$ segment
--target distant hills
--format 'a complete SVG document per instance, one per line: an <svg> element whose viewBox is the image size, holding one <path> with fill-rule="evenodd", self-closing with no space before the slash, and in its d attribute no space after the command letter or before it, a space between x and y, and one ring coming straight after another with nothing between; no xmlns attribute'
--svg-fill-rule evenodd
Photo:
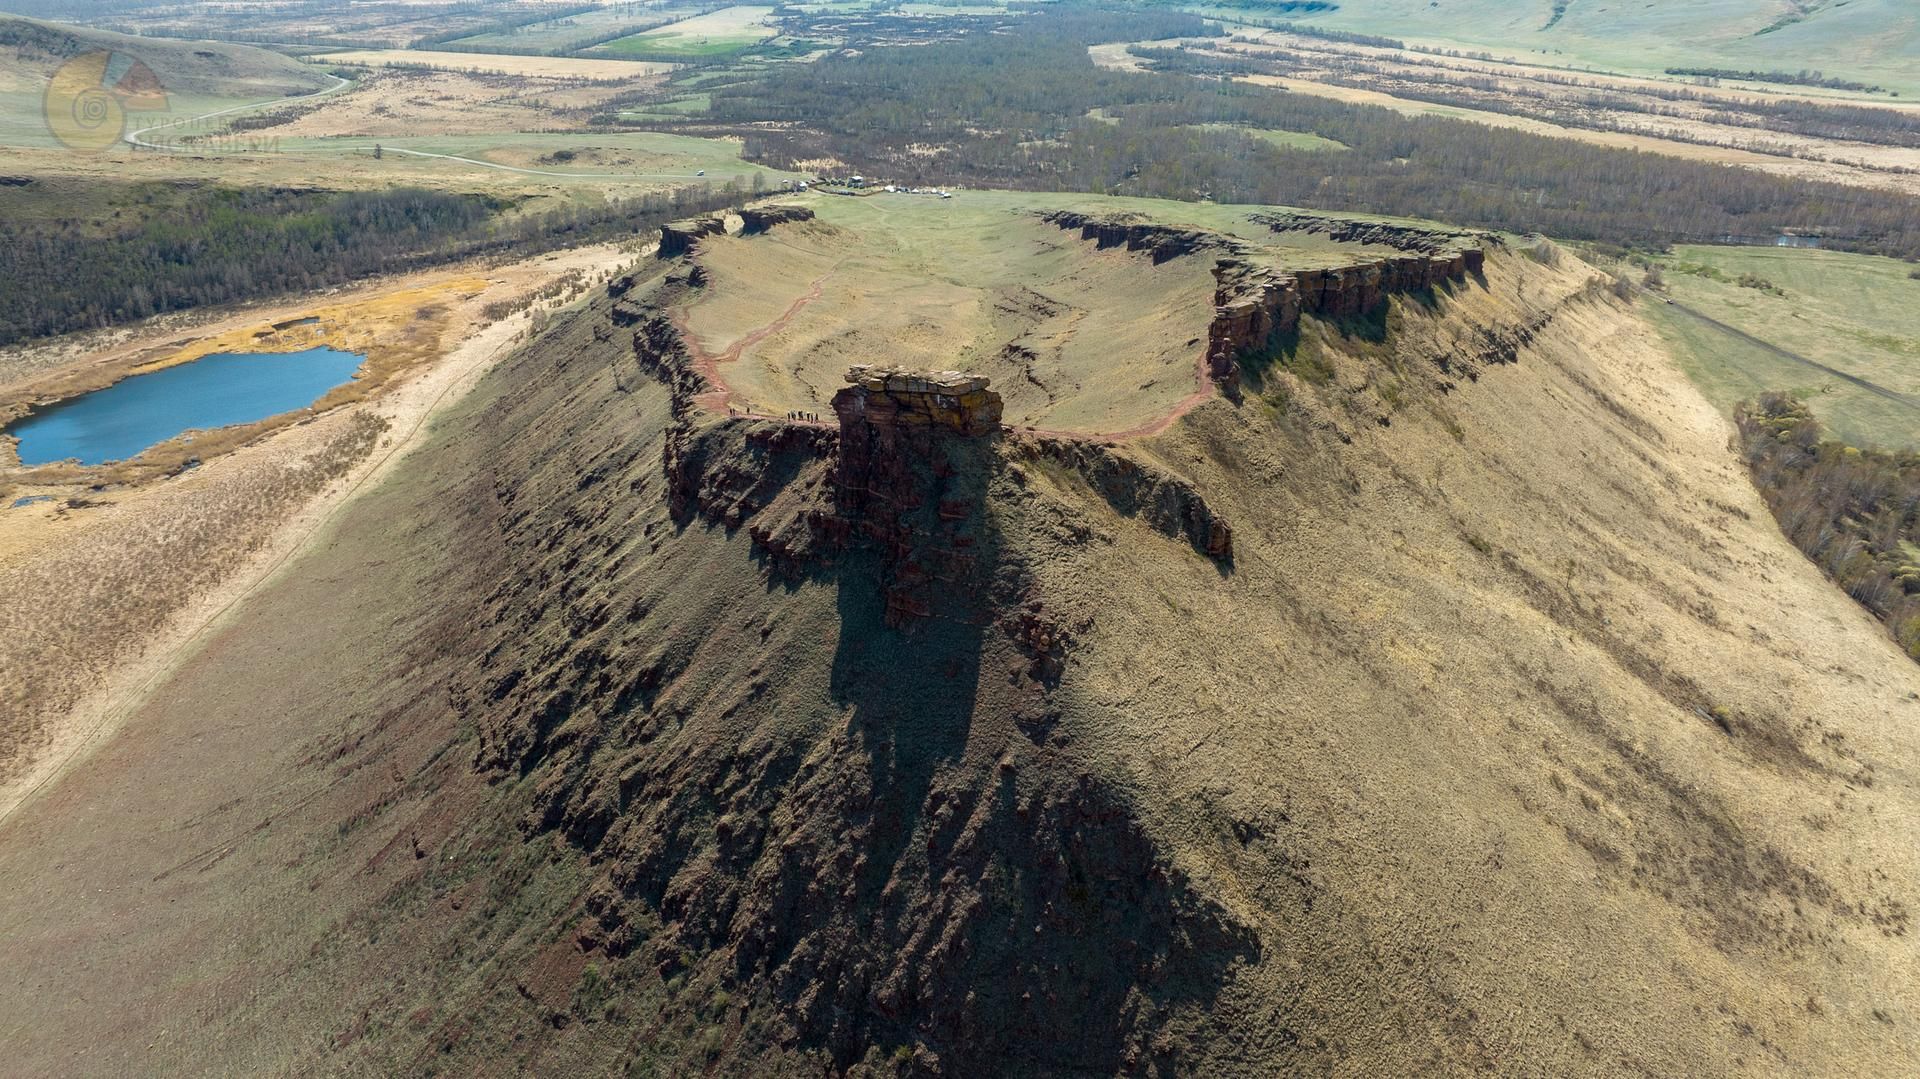
<svg viewBox="0 0 1920 1079"><path fill-rule="evenodd" d="M124 52L148 65L166 92L208 97L264 99L321 89L329 82L321 72L289 57L260 48L220 42L197 42L137 36L0 14L0 64L15 81L28 84L42 80L72 58L94 51Z"/></svg>

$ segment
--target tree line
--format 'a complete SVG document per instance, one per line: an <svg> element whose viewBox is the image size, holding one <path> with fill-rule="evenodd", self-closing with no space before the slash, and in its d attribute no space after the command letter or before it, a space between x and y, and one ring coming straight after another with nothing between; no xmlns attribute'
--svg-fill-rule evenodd
<svg viewBox="0 0 1920 1079"><path fill-rule="evenodd" d="M686 188L591 206L579 206L506 218L509 204L484 196L402 188L367 192L310 191L204 186L182 190L169 183L128 184L112 197L135 222L103 235L74 219L52 220L6 210L5 199L29 197L13 189L0 189L0 345L37 337L125 323L173 311L330 287L375 274L409 271L481 255L525 254L636 235L678 217L734 206L747 194L729 185Z"/></svg>
<svg viewBox="0 0 1920 1079"><path fill-rule="evenodd" d="M785 168L832 156L863 172L905 182L1074 191L1281 205L1434 218L1459 224L1649 247L1796 231L1821 236L1830 247L1920 257L1920 200L1898 193L1809 181L1436 117L1408 117L1388 110L1177 72L1111 70L1091 63L1088 44L1219 33L1199 19L1168 12L1118 13L1057 6L1025 20L1020 33L836 55L811 64L777 65L756 81L713 89L708 131L742 135L748 157ZM1286 148L1251 135L1263 129L1316 134L1349 147L1337 154Z"/></svg>
<svg viewBox="0 0 1920 1079"><path fill-rule="evenodd" d="M1830 440L1805 404L1787 394L1772 393L1740 406L1735 416L1748 469L1785 535L1852 597L1882 619L1903 649L1920 661L1920 546L1920 455L1863 450Z"/></svg>

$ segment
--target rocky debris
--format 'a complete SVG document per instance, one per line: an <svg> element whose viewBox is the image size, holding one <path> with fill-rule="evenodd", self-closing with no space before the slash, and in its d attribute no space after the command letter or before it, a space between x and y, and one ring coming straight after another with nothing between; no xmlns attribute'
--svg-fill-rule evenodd
<svg viewBox="0 0 1920 1079"><path fill-rule="evenodd" d="M1047 458L1075 470L1117 513L1143 521L1167 536L1186 540L1197 552L1215 561L1224 571L1231 568L1233 560L1233 529L1224 518L1216 514L1190 482L1100 444L1080 440L1046 437L1022 438L1016 445L1016 452L1030 459Z"/></svg>
<svg viewBox="0 0 1920 1079"><path fill-rule="evenodd" d="M1105 218L1069 211L1052 211L1042 215L1042 219L1063 229L1078 229L1083 239L1094 240L1099 249L1122 247L1131 252L1147 251L1153 263L1158 264L1206 249L1224 249L1233 246L1224 237L1200 230L1178 228L1122 218Z"/></svg>
<svg viewBox="0 0 1920 1079"><path fill-rule="evenodd" d="M1057 685L1065 670L1067 654L1075 647L1078 635L1092 629L1092 618L1084 618L1073 628L1062 626L1040 600L1034 599L1025 603L1017 610L1001 619L1000 626L1018 650L1030 661L1028 676L1036 682L1051 688Z"/></svg>
<svg viewBox="0 0 1920 1079"><path fill-rule="evenodd" d="M793 205L777 205L773 206L744 208L738 212L743 221L743 236L769 231L774 225L814 220L815 214L811 208Z"/></svg>
<svg viewBox="0 0 1920 1079"><path fill-rule="evenodd" d="M661 259L673 258L689 253L701 238L725 234L725 221L723 217L714 216L667 223L661 227L657 255Z"/></svg>

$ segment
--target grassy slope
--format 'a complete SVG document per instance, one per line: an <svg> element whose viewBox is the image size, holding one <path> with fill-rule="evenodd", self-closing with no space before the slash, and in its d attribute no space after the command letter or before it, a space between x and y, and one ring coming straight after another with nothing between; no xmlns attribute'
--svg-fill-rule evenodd
<svg viewBox="0 0 1920 1079"><path fill-rule="evenodd" d="M91 28L41 22L0 14L0 31L28 34L35 43L11 49L6 67L10 75L43 80L69 56L95 50L126 52L148 65L168 92L200 97L259 100L318 90L330 83L321 72L281 54L249 46L219 42L196 42L131 36Z"/></svg>
<svg viewBox="0 0 1920 1079"><path fill-rule="evenodd" d="M1310 20L1318 24L1463 49L1489 49L1499 54L1636 71L1658 71L1667 66L1715 66L1768 70L1820 69L1829 75L1880 83L1908 94L1920 93L1920 12L1904 0L1863 0L1821 4L1806 18L1766 34L1760 32L1794 9L1786 0L1665 0L1637 5L1571 0L1559 22L1546 30L1554 5L1548 0L1444 0L1343 0L1337 12Z"/></svg>
<svg viewBox="0 0 1920 1079"><path fill-rule="evenodd" d="M667 522L659 473L666 395L603 344L604 307L558 326L446 421L433 445L260 597L49 799L0 829L0 912L28 977L0 985L1 1029L23 1071L528 1070L818 1073L771 1006L861 983L913 1014L862 937L774 937L753 955L791 956L785 980L727 981L735 955L670 943L732 933L719 897L778 898L798 926L823 913L959 925L1019 887L1032 855L996 862L997 891L930 873L917 852L1031 837L1028 792L1051 775L1109 795L1188 891L1252 932L1260 946L1198 982L1177 956L1124 1007L1063 1028L1045 994L1009 1022L1026 1061L1065 1044L1124 1050L1112 1030L1159 1030L1139 1051L1199 1073L1541 1071L1555 1074L1888 1073L1905 1066L1915 954L1899 905L1920 886L1910 728L1920 673L1782 540L1725 450L1726 427L1661 359L1648 332L1610 301L1578 298L1585 275L1506 258L1489 265L1488 286L1393 310L1390 351L1316 324L1303 336L1336 377L1316 384L1271 371L1247 406L1210 405L1136 454L1190 477L1237 528L1232 573L1112 510L1068 471L1028 461L989 495L1008 569L1027 573L1049 616L1078 628L1060 688L1008 710L1021 663L994 629L955 652L952 627L899 635L872 622L874 581L853 570L768 586L740 529ZM672 926L641 919L635 959L618 965L574 945L595 867L547 838L523 836L584 774L564 760L598 745L600 798L636 796L609 846L640 874L674 871ZM569 721L551 732L556 762L487 787L470 774L477 736L531 721L489 699L474 611L503 619L491 667L640 694L615 722ZM1434 374L1476 329L1498 334L1547 309L1556 314L1518 358L1440 397ZM1019 933L1037 951L1101 936L1111 912L1068 905L1025 924L979 923L960 953ZM892 898L862 908L782 876L825 846ZM874 792L861 816L825 814L819 776ZM912 833L854 850L833 836L875 816ZM1101 988L1128 949L1118 942L1070 981Z"/></svg>
<svg viewBox="0 0 1920 1079"><path fill-rule="evenodd" d="M1835 252L1786 249L1686 246L1677 249L1665 272L1670 293L1678 302L1777 347L1906 395L1920 397L1920 280L1911 279L1912 266L1895 260ZM1856 444L1898 448L1920 447L1920 411L1755 346L1655 302L1649 308L1710 400L1724 408L1765 390L1790 389L1808 396L1817 414L1840 436ZM1738 285L1737 280L1748 274L1777 288L1779 293Z"/></svg>
<svg viewBox="0 0 1920 1079"><path fill-rule="evenodd" d="M687 19L638 35L614 40L592 51L620 55L672 57L712 57L733 53L774 36L776 31L764 22L773 9L768 7L736 6Z"/></svg>
<svg viewBox="0 0 1920 1079"><path fill-rule="evenodd" d="M88 28L41 22L0 14L0 37L18 36L20 43L0 47L0 146L58 149L61 145L48 130L44 114L43 92L55 69L72 57L98 50L126 53L149 65L168 95L167 108L128 113L129 129L197 116L224 108L319 90L332 83L319 70L279 54L242 45L141 38Z"/></svg>

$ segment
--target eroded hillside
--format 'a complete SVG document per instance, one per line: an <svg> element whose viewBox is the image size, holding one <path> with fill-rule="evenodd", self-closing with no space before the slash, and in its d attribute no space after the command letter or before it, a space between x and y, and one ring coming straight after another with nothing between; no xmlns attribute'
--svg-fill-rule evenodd
<svg viewBox="0 0 1920 1079"><path fill-rule="evenodd" d="M1290 309L1279 275L1248 291L1244 253L1114 243L1033 215L1003 225L1122 276L1200 271L1181 417L1150 436L1096 438L998 425L975 383L834 372L819 423L731 416L677 317L774 244L825 246L828 229L799 220L645 265L551 327L485 383L325 544L255 599L106 746L0 828L1 913L32 976L0 997L22 1067L483 1070L945 1073L1891 1073L1914 1051L1914 738L1920 674L1877 626L1783 540L1728 449L1729 427L1679 376L1646 327L1581 263L1487 243L1473 254L1291 218L1255 231L1340 247L1380 275Z"/></svg>

